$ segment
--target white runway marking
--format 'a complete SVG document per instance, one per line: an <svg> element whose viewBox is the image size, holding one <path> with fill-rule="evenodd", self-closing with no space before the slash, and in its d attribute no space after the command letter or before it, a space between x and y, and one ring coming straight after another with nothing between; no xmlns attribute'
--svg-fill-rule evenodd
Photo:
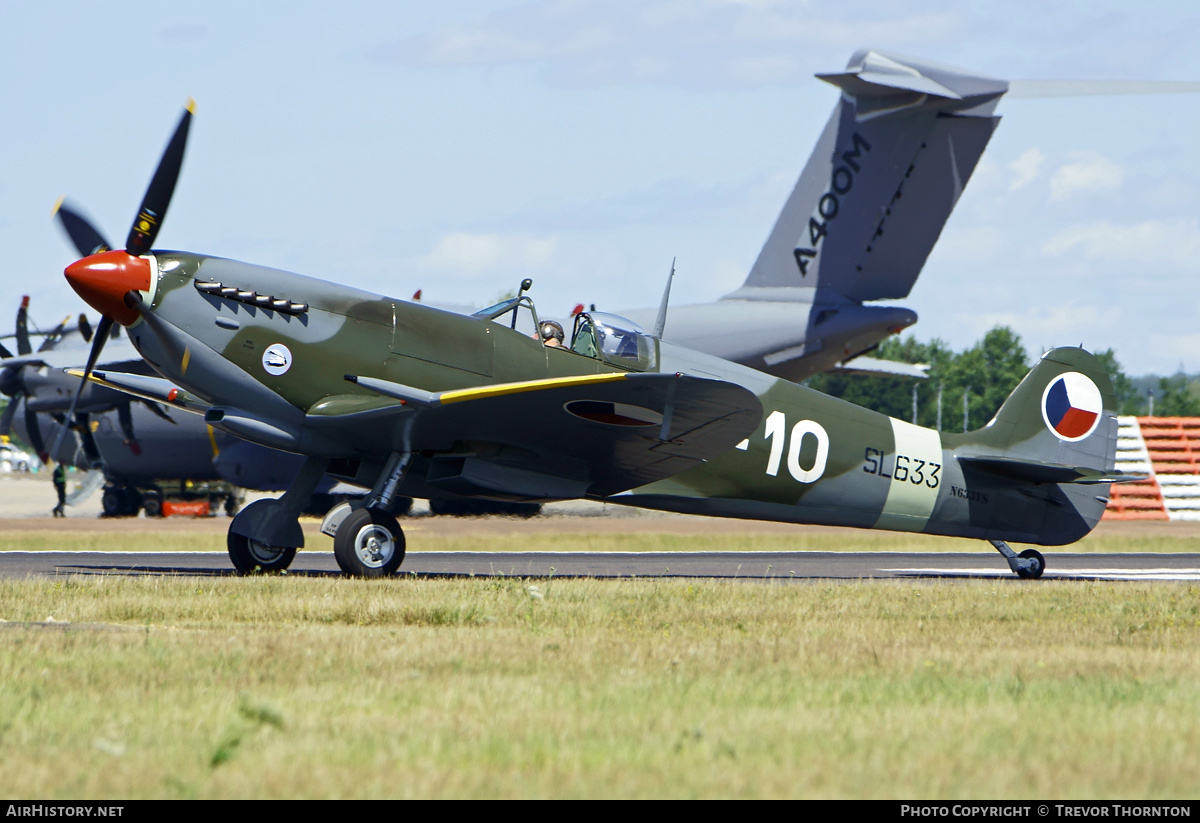
<svg viewBox="0 0 1200 823"><path fill-rule="evenodd" d="M1082 577L1132 581L1136 580L1159 581L1200 581L1200 569L1171 569L1167 568L1145 569L1082 568L1062 570L1047 570L1042 579ZM930 568L890 568L881 570L899 574L955 575L989 577L1003 577L1013 575L1007 568L975 569Z"/></svg>

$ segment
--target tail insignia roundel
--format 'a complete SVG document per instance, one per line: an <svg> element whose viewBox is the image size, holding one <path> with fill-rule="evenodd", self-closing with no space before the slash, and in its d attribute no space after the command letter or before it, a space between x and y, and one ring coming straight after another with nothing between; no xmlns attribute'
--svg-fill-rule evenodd
<svg viewBox="0 0 1200 823"><path fill-rule="evenodd" d="M1047 385L1042 398L1042 415L1047 426L1059 439L1070 442L1082 440L1091 434L1097 427L1103 407L1101 392L1089 377L1077 372L1068 372L1058 376Z"/></svg>

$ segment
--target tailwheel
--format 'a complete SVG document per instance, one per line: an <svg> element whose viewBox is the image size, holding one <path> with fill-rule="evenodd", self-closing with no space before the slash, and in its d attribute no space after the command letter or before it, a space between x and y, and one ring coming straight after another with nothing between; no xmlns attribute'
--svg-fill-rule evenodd
<svg viewBox="0 0 1200 823"><path fill-rule="evenodd" d="M227 547L230 558L239 575L280 573L286 570L292 563L296 555L296 548L277 548L271 547L262 542L230 531L227 536Z"/></svg>
<svg viewBox="0 0 1200 823"><path fill-rule="evenodd" d="M1027 549L1018 554L1011 549L1005 541L989 537L988 541L1002 554L1012 571L1023 579L1037 579L1042 577L1045 567L1045 561L1043 555L1034 549Z"/></svg>
<svg viewBox="0 0 1200 823"><path fill-rule="evenodd" d="M381 510L364 508L351 511L338 526L334 541L334 552L339 566L348 576L373 578L390 576L398 570L405 556L405 540L402 529L394 516Z"/></svg>
<svg viewBox="0 0 1200 823"><path fill-rule="evenodd" d="M1045 568L1045 561L1043 555L1037 551L1032 549L1028 549L1019 553L1018 558L1027 562L1026 564L1022 564L1017 568L1016 572L1018 576L1024 579L1036 579L1041 578Z"/></svg>

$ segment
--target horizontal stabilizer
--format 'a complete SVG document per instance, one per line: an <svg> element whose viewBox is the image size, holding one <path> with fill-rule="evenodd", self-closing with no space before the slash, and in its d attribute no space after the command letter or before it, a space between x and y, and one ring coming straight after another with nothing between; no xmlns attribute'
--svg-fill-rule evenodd
<svg viewBox="0 0 1200 823"><path fill-rule="evenodd" d="M969 457L959 456L958 461L965 468L973 468L1020 482L1045 483L1098 484L1135 482L1148 479L1147 475L1131 475L1106 472L1093 468L1000 457Z"/></svg>
<svg viewBox="0 0 1200 823"><path fill-rule="evenodd" d="M929 364L912 364L863 356L859 356L835 366L832 371L845 374L858 374L872 376L903 377L921 379L928 379Z"/></svg>
<svg viewBox="0 0 1200 823"><path fill-rule="evenodd" d="M844 72L832 73L817 73L817 78L836 86L854 97L888 97L907 92L915 92L959 101L963 97L920 71L874 51L863 54L858 63L850 66Z"/></svg>

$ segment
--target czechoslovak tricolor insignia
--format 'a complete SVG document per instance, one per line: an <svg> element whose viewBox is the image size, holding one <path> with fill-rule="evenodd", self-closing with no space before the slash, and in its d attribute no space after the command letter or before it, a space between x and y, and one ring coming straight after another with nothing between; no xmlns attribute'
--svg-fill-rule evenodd
<svg viewBox="0 0 1200 823"><path fill-rule="evenodd" d="M1067 372L1052 380L1046 388L1042 400L1042 415L1047 426L1056 436L1065 441L1079 441L1091 434L1098 425L1103 407L1102 395L1096 385L1086 376L1077 372Z"/></svg>

